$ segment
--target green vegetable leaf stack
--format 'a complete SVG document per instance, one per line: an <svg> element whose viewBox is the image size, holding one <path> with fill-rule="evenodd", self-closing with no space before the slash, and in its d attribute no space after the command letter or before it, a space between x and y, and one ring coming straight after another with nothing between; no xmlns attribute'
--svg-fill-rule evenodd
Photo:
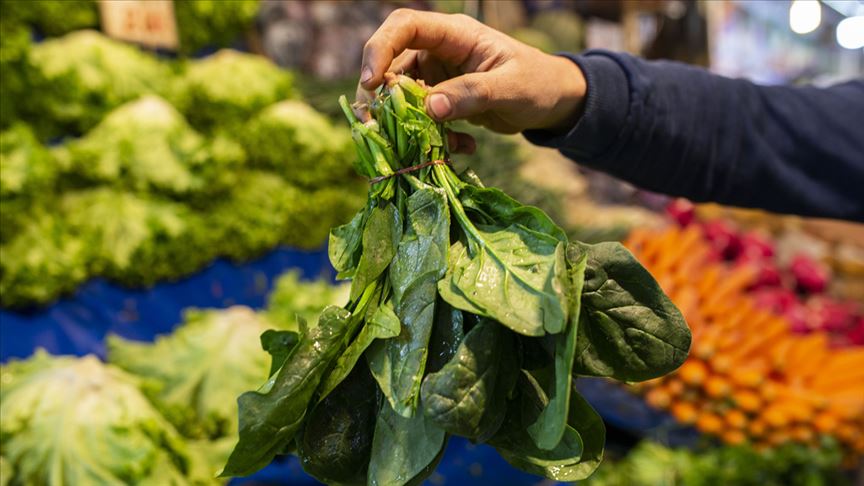
<svg viewBox="0 0 864 486"><path fill-rule="evenodd" d="M484 187L472 173L456 174L448 164L445 127L424 113L425 86L405 76L390 75L370 105L349 105L344 95L339 102L350 124L357 154L356 170L371 180L367 204L349 223L331 230L329 254L340 277L352 280L349 302L343 307L330 306L313 322L300 322L298 340L266 340L275 372L262 387L239 396L239 440L221 475L245 476L267 465L278 454L297 453L307 471L326 483L384 485L417 484L432 472L451 434L491 445L514 467L557 481L575 481L589 476L602 460L605 432L602 420L572 385L578 375L603 376L630 381L645 380L671 372L686 359L691 336L682 316L646 270L618 243L591 245L568 241L564 232L540 209L523 205L497 189Z"/></svg>

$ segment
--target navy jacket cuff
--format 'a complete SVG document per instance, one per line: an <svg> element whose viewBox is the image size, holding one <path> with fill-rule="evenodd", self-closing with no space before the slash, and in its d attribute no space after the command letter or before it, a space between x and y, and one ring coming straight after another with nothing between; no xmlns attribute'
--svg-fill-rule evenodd
<svg viewBox="0 0 864 486"><path fill-rule="evenodd" d="M629 85L627 76L621 65L603 51L590 51L582 55L560 54L576 63L582 71L586 79L587 88L584 112L573 128L563 134L542 130L527 130L522 133L533 144L559 149L568 149L568 155L581 162L587 162L601 156L613 146L626 121L629 107Z"/></svg>

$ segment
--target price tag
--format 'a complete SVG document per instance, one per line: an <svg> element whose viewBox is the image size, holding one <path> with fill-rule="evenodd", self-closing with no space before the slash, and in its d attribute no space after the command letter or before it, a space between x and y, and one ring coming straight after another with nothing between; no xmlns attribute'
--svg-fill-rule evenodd
<svg viewBox="0 0 864 486"><path fill-rule="evenodd" d="M155 48L176 49L179 43L173 0L100 0L100 6L101 22L104 33L111 37L140 44L149 47Z"/></svg>

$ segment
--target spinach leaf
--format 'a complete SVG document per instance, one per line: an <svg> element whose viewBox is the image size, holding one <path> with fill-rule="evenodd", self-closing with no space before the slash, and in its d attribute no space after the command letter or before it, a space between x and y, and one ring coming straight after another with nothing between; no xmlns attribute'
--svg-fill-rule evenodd
<svg viewBox="0 0 864 486"><path fill-rule="evenodd" d="M422 387L422 401L427 418L449 433L466 437L481 442L485 441L497 431L505 417L507 398L512 391L518 377L519 364L514 345L514 337L508 329L493 321L484 319L469 332L458 348L455 356L440 371L426 375Z"/></svg>
<svg viewBox="0 0 864 486"><path fill-rule="evenodd" d="M401 332L397 337L373 343L367 354L372 372L393 409L403 416L411 416L415 409L425 368L437 294L436 285L446 271L449 242L449 214L444 196L441 192L431 189L423 189L417 191L407 199L408 229L398 247L397 254L389 273L396 313L402 325Z"/></svg>
<svg viewBox="0 0 864 486"><path fill-rule="evenodd" d="M523 205L497 188L485 188L472 185L467 185L460 188L459 199L471 218L476 223L486 225L505 225L518 224L534 231L549 235L561 242L568 243L566 233L558 226L541 210L535 207Z"/></svg>
<svg viewBox="0 0 864 486"><path fill-rule="evenodd" d="M393 204L388 203L382 207L375 207L371 212L365 224L362 239L362 252L353 279L351 290L350 299L354 301L359 298L368 285L377 279L388 267L396 253L396 248L401 237L402 225L400 214Z"/></svg>
<svg viewBox="0 0 864 486"><path fill-rule="evenodd" d="M473 250L460 240L452 244L447 276L437 285L442 298L454 307L496 320L520 334L531 336L540 336L547 332L556 333L563 331L567 312L565 246L554 237L531 230L519 224L513 224L505 228L489 226L476 226L477 244Z"/></svg>
<svg viewBox="0 0 864 486"><path fill-rule="evenodd" d="M378 408L377 394L369 391L375 389L375 383L365 365L361 363L322 401L313 408L304 422L302 437L298 442L298 454L305 471L321 481L330 484L364 484L371 453L373 436Z"/></svg>
<svg viewBox="0 0 864 486"><path fill-rule="evenodd" d="M284 363L294 346L298 343L299 337L297 333L290 331L283 331L270 329L264 332L260 337L262 348L271 355L272 358L270 370L268 376L272 376Z"/></svg>
<svg viewBox="0 0 864 486"><path fill-rule="evenodd" d="M421 413L407 419L395 411L384 401L377 417L367 478L367 485L372 486L398 486L421 481L423 475L431 473L431 466L439 458L445 444L446 433L436 426Z"/></svg>
<svg viewBox="0 0 864 486"><path fill-rule="evenodd" d="M435 320L430 338L426 370L430 373L438 371L455 356L457 350L464 337L464 317L462 311L452 307L439 297L436 301Z"/></svg>
<svg viewBox="0 0 864 486"><path fill-rule="evenodd" d="M570 480L580 480L588 477L597 469L602 461L604 452L606 433L604 422L600 416L594 409L575 389L575 382L571 386L570 408L568 414L568 421L567 426L578 432L583 441L583 450L579 464L571 466L568 475Z"/></svg>
<svg viewBox="0 0 864 486"><path fill-rule="evenodd" d="M400 335L400 323L392 308L392 303L388 301L383 305L378 306L371 317L367 321L354 340L337 359L334 367L329 374L323 381L319 389L319 400L325 398L350 373L361 356L375 339L387 339Z"/></svg>
<svg viewBox="0 0 864 486"><path fill-rule="evenodd" d="M368 209L364 207L352 218L350 222L340 226L331 229L328 244L328 254L331 264L343 278L352 275L359 262L363 231L363 225L366 219Z"/></svg>
<svg viewBox="0 0 864 486"><path fill-rule="evenodd" d="M690 347L691 335L683 316L644 267L619 243L582 244L577 242L568 246L568 254L587 252L588 256L582 299L582 309L573 374L610 377L623 381L641 381L661 376L675 370L686 358Z"/></svg>
<svg viewBox="0 0 864 486"><path fill-rule="evenodd" d="M547 400L539 383L528 373L523 371L518 385L519 396L510 402L506 420L499 432L489 441L512 466L527 472L558 481L575 481L585 479L596 469L602 459L605 437L605 428L601 418L576 390L571 384L570 406L567 424L561 440L552 450L539 449L525 429L525 425L534 422L536 417L547 405Z"/></svg>
<svg viewBox="0 0 864 486"><path fill-rule="evenodd" d="M534 423L528 427L528 432L540 449L551 450L560 442L566 428L571 390L571 371L576 350L580 310L580 298L571 298L570 303L568 328L565 333L553 335L554 347L554 362L545 389L549 391L549 401ZM569 288L571 295L580 296L583 287L587 256L586 252L577 252L575 250L568 253L568 271L570 279Z"/></svg>
<svg viewBox="0 0 864 486"><path fill-rule="evenodd" d="M571 480L570 471L579 464L583 451L583 441L578 431L567 425L561 441L551 450L544 450L537 447L526 428L530 424L534 423L537 417L547 405L548 401L539 383L528 373L523 371L519 378L518 394L516 398L510 402L505 422L497 433L489 442L508 463L521 470L559 481Z"/></svg>
<svg viewBox="0 0 864 486"><path fill-rule="evenodd" d="M305 416L308 404L322 376L340 349L350 315L348 311L335 306L329 306L322 312L317 326L308 330L291 352L277 374L268 381L261 390L243 393L238 399L239 413L239 440L219 476L242 476L250 474L265 466L292 441Z"/></svg>

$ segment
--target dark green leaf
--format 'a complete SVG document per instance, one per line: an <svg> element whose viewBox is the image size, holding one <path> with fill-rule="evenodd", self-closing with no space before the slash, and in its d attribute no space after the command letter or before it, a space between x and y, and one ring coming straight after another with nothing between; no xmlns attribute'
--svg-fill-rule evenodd
<svg viewBox="0 0 864 486"><path fill-rule="evenodd" d="M264 332L260 337L262 348L271 355L272 359L269 374L270 377L282 366L291 351L298 341L299 337L297 333L290 331L282 331L270 329Z"/></svg>
<svg viewBox="0 0 864 486"><path fill-rule="evenodd" d="M523 205L497 188L486 188L473 185L462 186L459 194L459 198L472 220L478 224L504 226L514 224L518 224L534 231L552 236L559 241L566 243L567 239L566 233L558 226L541 210L535 207Z"/></svg>
<svg viewBox="0 0 864 486"><path fill-rule="evenodd" d="M445 443L445 432L436 426L422 414L418 413L409 418L404 417L394 411L385 401L380 410L376 423L367 479L368 486L400 486L422 480L422 475L431 473L431 466L439 457Z"/></svg>
<svg viewBox="0 0 864 486"><path fill-rule="evenodd" d="M298 454L305 471L321 481L330 484L365 484L378 408L377 394L372 392L376 386L365 364L361 363L322 401L313 408L305 422L302 440L298 440Z"/></svg>
<svg viewBox="0 0 864 486"><path fill-rule="evenodd" d="M397 255L389 270L396 313L402 326L399 336L387 340L373 343L367 354L372 372L393 409L406 417L414 414L427 358L429 340L435 316L436 286L446 270L449 241L449 214L444 195L432 188L417 191L407 199L408 229L399 245Z"/></svg>
<svg viewBox="0 0 864 486"><path fill-rule="evenodd" d="M570 467L568 474L568 480L580 480L588 477L595 471L602 461L604 452L606 433L605 426L600 416L593 408L575 389L575 384L573 382L568 415L568 426L578 432L583 441L583 450L579 464Z"/></svg>
<svg viewBox="0 0 864 486"><path fill-rule="evenodd" d="M429 352L426 369L428 373L435 372L441 369L455 354L464 337L464 317L462 311L452 307L439 297L436 301L435 319L429 344Z"/></svg>
<svg viewBox="0 0 864 486"><path fill-rule="evenodd" d="M485 441L497 431L505 417L507 400L519 375L513 336L508 329L493 321L484 319L469 332L458 348L455 356L439 371L425 376L422 387L422 401L425 415L437 425L449 433L466 437L481 442Z"/></svg>
<svg viewBox="0 0 864 486"><path fill-rule="evenodd" d="M573 369L573 375L607 376L623 381L641 381L665 375L680 366L686 358L690 347L691 335L683 316L644 267L620 243L602 243L595 245L573 243L568 248L568 253L587 252L588 258L582 295L582 307L576 356Z"/></svg>
<svg viewBox="0 0 864 486"><path fill-rule="evenodd" d="M539 475L557 481L577 481L585 478L593 472L601 461L605 439L605 428L599 416L575 390L571 391L568 422L561 440L552 450L544 450L537 447L525 428L527 424L533 423L548 403L541 386L526 372L522 373L518 387L519 396L510 403L506 420L499 433L489 441L510 464L526 472Z"/></svg>
<svg viewBox="0 0 864 486"><path fill-rule="evenodd" d="M368 285L374 281L385 271L395 255L397 246L401 238L402 228L402 223L399 213L393 204L388 203L382 207L377 207L372 210L365 224L362 239L362 252L353 279L351 291L351 301L358 299Z"/></svg>
<svg viewBox="0 0 864 486"><path fill-rule="evenodd" d="M371 318L367 321L354 340L342 354L337 358L335 366L329 374L323 381L319 389L319 397L323 400L355 367L356 363L372 342L376 339L387 339L400 335L400 323L392 308L392 304L388 301L383 305L377 307Z"/></svg>
<svg viewBox="0 0 864 486"><path fill-rule="evenodd" d="M242 476L250 474L265 466L292 441L306 414L307 406L324 373L340 349L350 315L348 311L331 305L323 311L316 326L303 335L278 372L258 391L246 392L239 397L239 439L220 476Z"/></svg>
<svg viewBox="0 0 864 486"><path fill-rule="evenodd" d="M580 308L580 298L571 298L570 303L568 326L565 333L553 335L554 347L554 363L549 375L551 379L545 383L549 402L533 424L528 427L528 431L538 447L547 450L553 449L561 440L567 424L569 404L571 393L571 371L576 350ZM569 289L572 295L579 296L583 287L587 256L585 252L580 253L570 252L568 256L568 271L570 279Z"/></svg>
<svg viewBox="0 0 864 486"><path fill-rule="evenodd" d="M367 212L366 207L353 216L350 222L340 226L331 229L329 237L328 248L328 253L331 264L339 273L348 275L352 274L359 262L363 231L363 224L365 220Z"/></svg>
<svg viewBox="0 0 864 486"><path fill-rule="evenodd" d="M442 298L454 307L496 320L523 335L534 336L561 332L564 327L567 313L565 245L551 236L534 231L514 223L506 228L478 226L476 230L479 238L474 252L460 240L452 245L447 275L438 285Z"/></svg>

